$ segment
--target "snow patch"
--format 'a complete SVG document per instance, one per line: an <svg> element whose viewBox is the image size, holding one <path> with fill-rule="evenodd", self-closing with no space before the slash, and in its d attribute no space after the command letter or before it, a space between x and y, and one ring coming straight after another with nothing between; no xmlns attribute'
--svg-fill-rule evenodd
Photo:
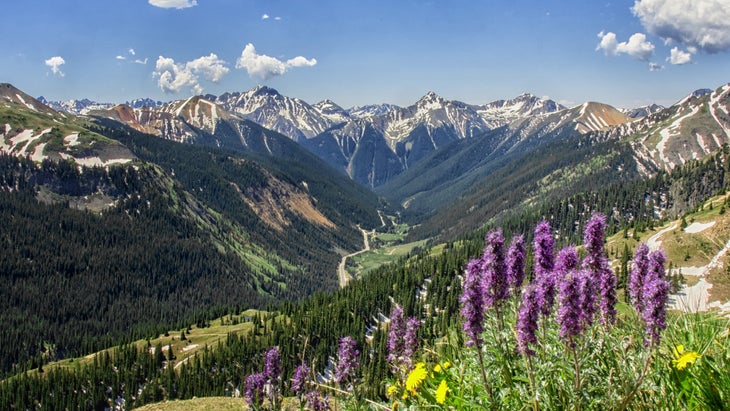
<svg viewBox="0 0 730 411"><path fill-rule="evenodd" d="M689 312L693 313L700 312L708 311L708 303L709 295L708 290L712 288L712 284L708 283L703 277L698 282L698 283L690 287L684 286L677 294L673 294L670 296L669 307L685 312Z"/></svg>
<svg viewBox="0 0 730 411"><path fill-rule="evenodd" d="M33 105L26 102L20 94L16 94L16 96L21 102L24 105L30 109L34 111L38 111L37 110Z"/></svg>
<svg viewBox="0 0 730 411"><path fill-rule="evenodd" d="M182 348L182 351L185 352L192 350L198 347L200 345L196 344L192 344Z"/></svg>
<svg viewBox="0 0 730 411"><path fill-rule="evenodd" d="M666 233L671 231L677 228L677 224L675 223L670 226L666 228L661 230L655 234L647 240L647 245L650 250L654 251L658 250L661 245L660 237Z"/></svg>
<svg viewBox="0 0 730 411"><path fill-rule="evenodd" d="M44 149L47 143L43 143L38 145L37 144L36 148L31 156L31 159L35 162L42 162L44 158Z"/></svg>
<svg viewBox="0 0 730 411"><path fill-rule="evenodd" d="M691 224L684 229L685 232L693 234L701 232L715 225L716 221L710 221L712 222L703 223L695 222Z"/></svg>
<svg viewBox="0 0 730 411"><path fill-rule="evenodd" d="M67 146L75 146L80 144L82 143L78 141L79 133L75 133L68 136L64 137L64 141L69 145Z"/></svg>
<svg viewBox="0 0 730 411"><path fill-rule="evenodd" d="M671 164L668 157L665 155L665 151L666 145L670 138L679 134L682 121L694 115L699 111L699 107L692 107L689 113L676 119L671 125L661 130L660 129L661 140L657 143L656 148L658 152L660 158L665 165Z"/></svg>

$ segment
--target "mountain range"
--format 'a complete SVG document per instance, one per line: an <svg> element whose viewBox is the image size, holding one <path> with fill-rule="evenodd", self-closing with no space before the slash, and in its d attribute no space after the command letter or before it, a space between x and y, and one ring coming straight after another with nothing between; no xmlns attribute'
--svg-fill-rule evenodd
<svg viewBox="0 0 730 411"><path fill-rule="evenodd" d="M484 192L491 192L484 185L498 186L489 176L506 167L529 167L557 145L579 144L573 152L585 152L585 157L574 156L575 163L566 163L566 156L556 155L542 161L546 175L528 174L538 182L522 194L529 198L531 193L544 192L547 180L566 182L566 177L554 180L560 173L578 178L574 169L590 174L592 168L579 166L587 161L610 163L607 158L626 160L626 164L615 164L624 179L646 176L659 169L669 169L712 152L727 142L727 86L715 90L699 89L668 108L654 105L628 110L620 110L601 103L589 102L570 108L527 93L511 99L476 105L447 100L430 91L407 108L383 104L346 110L328 99L314 104L282 95L270 87L260 86L249 91L201 96L154 106L132 107L126 104L104 109L88 110L89 114L120 121L140 131L172 140L270 154L274 151L271 134L283 134L355 181L372 189L420 223L446 209L468 204L465 200L479 187ZM599 160L591 159L589 147L606 147L606 142L614 147ZM491 214L475 213L484 219ZM487 200L488 207L496 206Z"/></svg>

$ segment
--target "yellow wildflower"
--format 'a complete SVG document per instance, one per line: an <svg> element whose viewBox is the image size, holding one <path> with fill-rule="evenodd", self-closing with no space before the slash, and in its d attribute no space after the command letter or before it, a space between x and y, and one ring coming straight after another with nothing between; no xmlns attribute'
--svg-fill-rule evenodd
<svg viewBox="0 0 730 411"><path fill-rule="evenodd" d="M389 385L386 390L386 393L387 397L392 397L397 393L398 389L399 388L395 385Z"/></svg>
<svg viewBox="0 0 730 411"><path fill-rule="evenodd" d="M416 364L415 368L411 371L406 380L406 388L413 396L422 383L426 379L428 372L425 367L425 364L421 362Z"/></svg>
<svg viewBox="0 0 730 411"><path fill-rule="evenodd" d="M701 355L694 351L690 351L684 352L684 345L679 345L674 348L673 353L676 359L672 360L673 365L677 370L681 370L685 369L688 365L693 364Z"/></svg>
<svg viewBox="0 0 730 411"><path fill-rule="evenodd" d="M442 364L437 364L435 365L433 370L437 373L441 373L451 367L451 363L447 361Z"/></svg>
<svg viewBox="0 0 730 411"><path fill-rule="evenodd" d="M437 389L435 393L435 398L438 404L444 404L447 394L449 390L448 385L446 382L446 380L442 380Z"/></svg>

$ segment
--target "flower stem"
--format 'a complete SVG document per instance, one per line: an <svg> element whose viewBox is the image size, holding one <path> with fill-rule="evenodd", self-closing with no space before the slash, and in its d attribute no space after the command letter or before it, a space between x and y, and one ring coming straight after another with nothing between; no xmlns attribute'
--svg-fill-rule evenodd
<svg viewBox="0 0 730 411"><path fill-rule="evenodd" d="M578 358L576 346L571 336L569 339L569 345L573 355L574 360L575 374L575 393L578 399L576 406L577 411L581 409L582 398L581 391L581 386L580 363Z"/></svg>
<svg viewBox="0 0 730 411"><path fill-rule="evenodd" d="M622 411L626 410L629 405L638 391L639 388L647 374L648 370L653 358L650 351L649 351L641 374L634 387L630 393L626 396L617 409L618 411Z"/></svg>
<svg viewBox="0 0 730 411"><path fill-rule="evenodd" d="M532 405L533 411L539 411L539 407L537 399L536 390L536 386L534 374L534 368L532 362L531 356L525 353L522 357L526 359L528 370L528 375L530 383L532 394Z"/></svg>
<svg viewBox="0 0 730 411"><path fill-rule="evenodd" d="M484 361L482 352L481 348L478 344L476 347L477 349L478 359L484 386L491 400L493 409L496 409L496 403L492 389L489 383L486 375L486 371L484 365Z"/></svg>

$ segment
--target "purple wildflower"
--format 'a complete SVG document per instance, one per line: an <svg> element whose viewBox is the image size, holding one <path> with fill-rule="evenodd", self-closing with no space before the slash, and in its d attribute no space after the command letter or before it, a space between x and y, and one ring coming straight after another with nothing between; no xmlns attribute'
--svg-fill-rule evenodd
<svg viewBox="0 0 730 411"><path fill-rule="evenodd" d="M606 225L606 217L600 213L594 213L592 217L586 225L584 236L584 244L588 253L583 262L583 268L590 271L598 284L600 298L601 320L603 324L611 324L615 323L616 313L615 307L617 300L615 289L616 285L616 279L603 249L603 245Z"/></svg>
<svg viewBox="0 0 730 411"><path fill-rule="evenodd" d="M406 330L405 329L404 314L402 308L398 305L394 305L391 311L390 320L390 325L388 337L388 347L389 353L387 359L392 365L402 356L404 347L403 346L403 341Z"/></svg>
<svg viewBox="0 0 730 411"><path fill-rule="evenodd" d="M537 278L550 274L554 267L554 240L551 233L551 229L550 225L547 221L543 220L535 227L533 244L534 254L534 269Z"/></svg>
<svg viewBox="0 0 730 411"><path fill-rule="evenodd" d="M545 316L549 316L553 306L555 298L557 281L553 272L554 266L554 240L551 233L551 228L548 222L543 220L536 226L533 243L535 282L539 285L538 303L541 313Z"/></svg>
<svg viewBox="0 0 730 411"><path fill-rule="evenodd" d="M573 245L571 245L563 248L558 252L554 269L557 274L559 279L567 274L569 271L578 269L579 257L577 251Z"/></svg>
<svg viewBox="0 0 730 411"><path fill-rule="evenodd" d="M641 243L635 250L632 262L632 268L629 275L628 286L628 291L633 305L638 313L643 313L644 304L643 293L644 282L649 272L649 248L646 243Z"/></svg>
<svg viewBox="0 0 730 411"><path fill-rule="evenodd" d="M244 396L247 403L252 407L257 407L262 405L264 396L264 387L267 379L263 373L255 373L247 376L245 380L245 391Z"/></svg>
<svg viewBox="0 0 730 411"><path fill-rule="evenodd" d="M460 301L462 305L461 313L465 320L463 327L467 337L467 346L481 346L482 341L481 336L483 331L484 313L483 285L480 273L481 260L477 259L472 259L467 265L466 271L463 282L463 292Z"/></svg>
<svg viewBox="0 0 730 411"><path fill-rule="evenodd" d="M281 366L281 358L280 353L278 347L274 347L268 350L265 356L265 362L264 373L267 378L271 380L277 380L280 376L282 371Z"/></svg>
<svg viewBox="0 0 730 411"><path fill-rule="evenodd" d="M310 367L308 366L306 362L304 362L296 367L293 376L291 380L291 390L296 394L302 394L308 377L311 371Z"/></svg>
<svg viewBox="0 0 730 411"><path fill-rule="evenodd" d="M347 380L354 372L358 364L357 359L359 352L357 349L357 343L351 336L341 337L339 345L337 364L335 364L334 375L334 381L339 384L341 384Z"/></svg>
<svg viewBox="0 0 730 411"><path fill-rule="evenodd" d="M670 285L668 281L660 278L655 278L645 282L643 289L644 301L644 308L642 316L646 324L646 335L651 339L644 342L651 347L659 346L660 338L660 334L666 327L666 306L668 299Z"/></svg>
<svg viewBox="0 0 730 411"><path fill-rule="evenodd" d="M581 302L580 275L578 271L569 271L560 281L559 286L560 290L559 295L559 306L557 314L557 320L561 327L560 331L560 335L563 340L573 348L575 345L573 338L578 336L583 330Z"/></svg>
<svg viewBox="0 0 730 411"><path fill-rule="evenodd" d="M329 405L329 395L324 396L318 391L311 391L305 395L306 401L306 408L315 411L327 411L331 409Z"/></svg>
<svg viewBox="0 0 730 411"><path fill-rule="evenodd" d="M530 356L536 352L529 347L537 343L537 339L536 334L538 326L539 315L538 298L539 289L535 284L530 284L525 289L522 296L522 303L520 308L516 326L517 331L518 349L522 354Z"/></svg>
<svg viewBox="0 0 730 411"><path fill-rule="evenodd" d="M661 249L653 252L649 256L649 268L647 276L645 283L651 280L656 279L665 279L666 275L665 268L666 258L664 253Z"/></svg>
<svg viewBox="0 0 730 411"><path fill-rule="evenodd" d="M587 270L581 271L579 276L580 308L580 320L584 328L592 326L594 317L596 312L596 305L595 301L596 297L596 289L595 291L596 283L591 272Z"/></svg>
<svg viewBox="0 0 730 411"><path fill-rule="evenodd" d="M484 292L485 306L490 307L494 305L499 305L501 301L509 298L509 289L507 279L507 274L504 249L504 238L501 229L494 229L487 234L486 245L482 259L483 284Z"/></svg>
<svg viewBox="0 0 730 411"><path fill-rule="evenodd" d="M520 289L524 281L525 273L525 255L526 253L523 235L518 236L514 236L508 250L506 259L507 269L507 278L509 286L516 291Z"/></svg>
<svg viewBox="0 0 730 411"><path fill-rule="evenodd" d="M417 318L408 318L406 326L406 330L403 341L404 348L403 353L404 360L406 364L411 364L414 353L418 350L418 345L417 332L421 324Z"/></svg>
<svg viewBox="0 0 730 411"><path fill-rule="evenodd" d="M282 371L281 362L281 356L278 347L274 347L267 351L265 357L264 374L270 387L267 391L267 396L272 404L277 404L279 399L279 391L280 379Z"/></svg>

